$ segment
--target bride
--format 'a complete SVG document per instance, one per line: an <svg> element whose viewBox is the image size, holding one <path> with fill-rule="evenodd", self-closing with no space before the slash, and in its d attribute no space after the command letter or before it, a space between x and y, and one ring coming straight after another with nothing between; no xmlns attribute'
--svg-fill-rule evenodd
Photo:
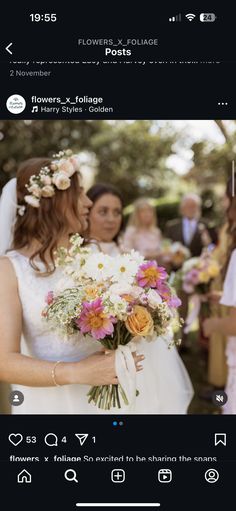
<svg viewBox="0 0 236 511"><path fill-rule="evenodd" d="M92 414L98 412L94 406L88 403L87 393L91 385L117 384L115 352L104 353L99 342L93 339L73 338L66 341L56 333L50 331L41 318L41 312L45 302L45 297L49 290L54 288L61 277L61 269L55 267L53 253L58 246L68 246L69 236L73 233L84 231L87 227L89 210L92 204L80 186L77 159L67 151L56 156L53 160L42 158L29 159L21 164L17 173L17 179L12 179L6 186L1 197L0 212L0 253L6 255L0 258L0 381L12 384L14 390L21 390L25 396L22 406L13 407L12 413L33 414ZM144 355L133 354L136 368L138 372Z"/></svg>
<svg viewBox="0 0 236 511"><path fill-rule="evenodd" d="M193 396L193 389L187 372L175 346L168 349L170 338L159 338L149 343L144 340L139 341L138 346L139 351L146 356L143 364L144 370L137 374L137 388L140 394L136 400L134 413L141 414L149 413L158 414L185 414ZM118 241L123 222L123 218L122 214L123 208L122 198L119 192L115 187L106 184L98 183L91 187L87 193L93 204L89 213L89 227L87 236L91 246L95 251L98 250L110 255L115 256L121 252Z"/></svg>

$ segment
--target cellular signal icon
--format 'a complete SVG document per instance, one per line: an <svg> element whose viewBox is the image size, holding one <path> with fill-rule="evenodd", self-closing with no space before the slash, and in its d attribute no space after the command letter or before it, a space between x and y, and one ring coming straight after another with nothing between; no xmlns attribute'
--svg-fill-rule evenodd
<svg viewBox="0 0 236 511"><path fill-rule="evenodd" d="M169 22L181 22L181 13L180 13L177 15L169 18Z"/></svg>

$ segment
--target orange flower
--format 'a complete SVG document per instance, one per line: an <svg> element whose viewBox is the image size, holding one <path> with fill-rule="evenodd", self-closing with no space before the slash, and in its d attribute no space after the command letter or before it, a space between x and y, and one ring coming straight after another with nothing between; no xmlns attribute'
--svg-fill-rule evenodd
<svg viewBox="0 0 236 511"><path fill-rule="evenodd" d="M133 335L141 336L145 336L149 335L153 333L153 326L154 326L152 317L145 307L139 305L135 305L133 311L133 312L127 319L125 323L127 330Z"/></svg>
<svg viewBox="0 0 236 511"><path fill-rule="evenodd" d="M121 298L125 300L129 303L133 302L134 301L134 297L129 294L124 294L120 296L122 297Z"/></svg>

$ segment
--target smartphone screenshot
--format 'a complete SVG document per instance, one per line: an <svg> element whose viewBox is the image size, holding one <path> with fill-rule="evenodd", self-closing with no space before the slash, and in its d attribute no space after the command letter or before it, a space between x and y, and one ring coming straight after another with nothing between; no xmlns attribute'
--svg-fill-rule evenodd
<svg viewBox="0 0 236 511"><path fill-rule="evenodd" d="M7 5L2 8L0 58L1 83L0 92L0 444L1 508L12 511L18 508L26 510L129 509L192 510L234 508L234 475L236 467L236 279L236 181L235 172L236 126L234 27L235 8L216 7L206 2L196 6L137 4L130 10L126 4L69 3L63 7Z"/></svg>

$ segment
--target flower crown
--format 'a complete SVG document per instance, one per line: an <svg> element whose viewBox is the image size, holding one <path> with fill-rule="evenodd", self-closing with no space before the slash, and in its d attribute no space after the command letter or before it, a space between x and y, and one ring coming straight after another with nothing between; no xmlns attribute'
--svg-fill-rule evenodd
<svg viewBox="0 0 236 511"><path fill-rule="evenodd" d="M69 188L71 184L71 177L74 173L79 171L78 155L71 152L73 151L69 150L62 151L54 155L51 163L47 166L42 167L38 175L32 175L30 178L29 183L25 185L29 193L30 194L25 195L24 200L27 204L35 208L39 208L41 197L46 198L50 198L55 194L55 190L65 190ZM19 214L24 214L24 206L19 206Z"/></svg>

